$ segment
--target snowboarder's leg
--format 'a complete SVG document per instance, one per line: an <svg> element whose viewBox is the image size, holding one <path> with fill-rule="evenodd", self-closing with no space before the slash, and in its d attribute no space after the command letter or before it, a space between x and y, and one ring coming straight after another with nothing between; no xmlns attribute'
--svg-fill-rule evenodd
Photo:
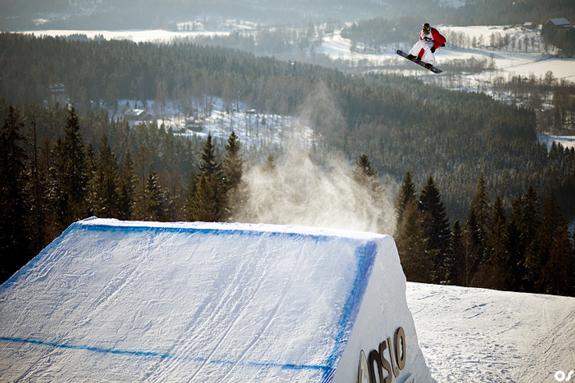
<svg viewBox="0 0 575 383"><path fill-rule="evenodd" d="M431 42L423 42L423 46L420 52L418 52L422 55L418 58L422 61L431 65L435 65L435 57L433 53L431 51L432 46L433 48L433 43Z"/></svg>
<svg viewBox="0 0 575 383"><path fill-rule="evenodd" d="M425 46L422 40L420 40L416 42L410 50L409 53L408 58L412 60L416 57L418 57L420 59L422 58L419 56L423 48L424 50Z"/></svg>

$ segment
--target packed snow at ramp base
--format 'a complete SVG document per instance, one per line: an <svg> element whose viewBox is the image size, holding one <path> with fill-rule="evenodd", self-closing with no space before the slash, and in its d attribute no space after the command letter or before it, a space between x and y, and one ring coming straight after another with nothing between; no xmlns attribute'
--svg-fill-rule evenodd
<svg viewBox="0 0 575 383"><path fill-rule="evenodd" d="M71 225L64 233L3 285L0 290L0 381L106 381L129 382L144 381L255 382L346 382L373 381L379 376L389 376L387 382L428 382L432 380L419 347L412 318L406 304L405 279L392 238L384 235L282 226L229 224L125 222L101 219L89 219Z"/></svg>
<svg viewBox="0 0 575 383"><path fill-rule="evenodd" d="M575 382L575 378L565 379L575 368L575 298L570 297L491 290L485 289L415 283L407 283L407 299L417 327L419 342L433 376L439 382L445 383L454 382L492 383L500 382L535 383Z"/></svg>

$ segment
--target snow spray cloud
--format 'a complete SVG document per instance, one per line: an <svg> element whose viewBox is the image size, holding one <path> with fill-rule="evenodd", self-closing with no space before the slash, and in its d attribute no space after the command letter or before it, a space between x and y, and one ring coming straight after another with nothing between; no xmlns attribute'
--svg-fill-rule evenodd
<svg viewBox="0 0 575 383"><path fill-rule="evenodd" d="M291 129L296 139L289 140L287 148L278 158L274 159L273 167L270 162L250 167L243 175L242 180L246 200L236 219L250 222L299 225L378 232L393 234L395 227L395 215L393 205L393 196L397 186L390 181L383 183L375 198L369 188L360 184L355 178L352 165L341 157L333 153L321 153L322 163L312 160L310 144L302 143L301 136L304 127L296 127ZM305 125L311 122L309 118L320 119L325 113L333 124L343 121L330 96L325 94L324 88L314 95L321 98L320 105L312 100L306 100L307 107L302 110L300 121ZM318 157L315 151L313 157Z"/></svg>

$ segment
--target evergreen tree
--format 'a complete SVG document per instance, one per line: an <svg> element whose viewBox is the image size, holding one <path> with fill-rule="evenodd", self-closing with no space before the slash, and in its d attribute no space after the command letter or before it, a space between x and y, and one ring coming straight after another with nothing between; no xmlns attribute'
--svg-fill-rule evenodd
<svg viewBox="0 0 575 383"><path fill-rule="evenodd" d="M194 194L190 210L191 220L198 221L220 221L224 218L225 210L225 186L223 174L221 167L216 158L211 135L209 135L204 146L200 166L200 173L196 178L194 186Z"/></svg>
<svg viewBox="0 0 575 383"><path fill-rule="evenodd" d="M66 160L67 171L66 175L70 182L70 189L71 195L74 201L78 201L85 195L85 169L83 147L84 147L80 131L79 120L74 108L70 108L64 132L63 148Z"/></svg>
<svg viewBox="0 0 575 383"><path fill-rule="evenodd" d="M186 220L193 221L195 217L194 210L196 207L196 200L195 202L196 194L196 183L200 177L196 176L192 176L189 180L188 185L186 189L186 204L185 208L186 212Z"/></svg>
<svg viewBox="0 0 575 383"><path fill-rule="evenodd" d="M465 252L466 256L464 266L465 271L463 275L463 286L471 286L475 273L476 273L482 258L483 248L483 242L482 231L477 220L475 213L472 208L464 230L464 236Z"/></svg>
<svg viewBox="0 0 575 383"><path fill-rule="evenodd" d="M368 185L369 183L377 174L372 165L367 155L362 153L358 158L354 171L354 175L356 179L359 183L364 185Z"/></svg>
<svg viewBox="0 0 575 383"><path fill-rule="evenodd" d="M234 131L231 132L225 147L226 152L223 164L223 169L224 183L226 195L226 209L225 214L226 218L230 218L245 202L245 192L241 186L242 173L243 169L243 160L240 151L240 143Z"/></svg>
<svg viewBox="0 0 575 383"><path fill-rule="evenodd" d="M537 248L537 253L533 254L529 260L528 267L533 283L533 292L540 292L544 291L546 282L546 277L543 272L543 270L549 259L549 255L553 242L553 236L555 232L555 226L559 224L558 220L559 214L555 199L552 195L548 195L543 202L542 220L540 225L536 234L536 239L538 243Z"/></svg>
<svg viewBox="0 0 575 383"><path fill-rule="evenodd" d="M118 168L117 161L108 144L107 136L103 135L102 138L98 158L95 169L89 183L89 187L88 200L92 214L102 217L118 217L118 204L119 200L118 189Z"/></svg>
<svg viewBox="0 0 575 383"><path fill-rule="evenodd" d="M477 249L480 262L485 262L487 258L487 244L486 244L488 233L488 228L490 216L490 205L489 198L487 194L486 183L484 176L481 174L477 185L477 189L471 204L471 210L474 214L477 225L476 229L480 232L477 238L481 241L475 245L478 245Z"/></svg>
<svg viewBox="0 0 575 383"><path fill-rule="evenodd" d="M126 157L122 163L119 170L118 191L118 198L117 202L118 214L118 218L124 220L128 220L132 218L134 201L135 187L136 181L134 173L134 166L132 161L130 152L128 151Z"/></svg>
<svg viewBox="0 0 575 383"><path fill-rule="evenodd" d="M85 147L85 172L87 179L87 183L95 175L97 168L97 156L95 152L94 148L92 144L86 144Z"/></svg>
<svg viewBox="0 0 575 383"><path fill-rule="evenodd" d="M25 183L25 162L27 158L23 149L24 139L21 133L23 129L23 124L18 113L15 108L10 107L0 131L0 266L0 278L4 280L13 273L27 261L30 255L27 247L25 213L26 213L25 198L23 191Z"/></svg>
<svg viewBox="0 0 575 383"><path fill-rule="evenodd" d="M47 175L44 169L40 166L39 151L37 140L36 123L34 120L32 124L33 130L33 138L32 157L28 163L27 170L27 176L28 182L25 190L26 200L26 204L28 208L27 221L28 233L29 237L28 239L32 254L36 254L52 239L48 235L48 229L49 223L47 219L48 209L46 197L47 193L47 186L46 181Z"/></svg>
<svg viewBox="0 0 575 383"><path fill-rule="evenodd" d="M570 247L567 226L557 204L553 195L549 195L544 202L543 214L543 218L538 237L540 244L539 255L537 262L540 271L536 286L537 291L553 294L567 295L570 291L571 267Z"/></svg>
<svg viewBox="0 0 575 383"><path fill-rule="evenodd" d="M363 154L358 158L353 173L353 177L358 184L366 188L369 193L371 201L375 207L374 216L376 224L377 230L381 232L385 229L384 204L383 198L384 194L383 188L378 178L377 173L374 169L367 155Z"/></svg>
<svg viewBox="0 0 575 383"><path fill-rule="evenodd" d="M152 172L147 176L145 186L136 204L135 214L138 219L149 221L165 221L169 220L168 213L168 203L165 192L160 184L156 173Z"/></svg>
<svg viewBox="0 0 575 383"><path fill-rule="evenodd" d="M215 149L212 137L210 132L207 138L202 151L200 167L200 172L203 174L216 174L221 175L221 166L216 157L215 153Z"/></svg>
<svg viewBox="0 0 575 383"><path fill-rule="evenodd" d="M571 252L571 248L567 226L563 223L555 228L555 231L549 252L548 259L542 271L543 285L543 292L548 294L565 295L569 295L573 293L572 287L573 273L575 270L573 263L573 258Z"/></svg>
<svg viewBox="0 0 575 383"><path fill-rule="evenodd" d="M109 146L107 136L103 135L99 156L99 170L101 177L100 189L101 201L104 201L102 212L111 217L118 217L119 177L119 173L118 162L116 157Z"/></svg>
<svg viewBox="0 0 575 383"><path fill-rule="evenodd" d="M524 280L526 272L524 266L524 253L526 247L521 235L522 217L522 198L513 200L511 217L509 221L507 229L508 237L508 261L506 267L506 282L505 282L507 289L515 291L525 291L525 282Z"/></svg>
<svg viewBox="0 0 575 383"><path fill-rule="evenodd" d="M51 150L48 182L47 195L49 206L49 219L52 223L51 233L54 236L61 232L69 223L67 217L69 202L69 197L66 193L64 174L64 167L63 146L62 141L58 139L55 145Z"/></svg>
<svg viewBox="0 0 575 383"><path fill-rule="evenodd" d="M539 291L536 287L540 278L541 268L543 265L539 258L541 251L541 244L539 238L539 234L541 223L541 214L539 205L537 195L533 188L529 187L528 192L523 196L522 201L520 221L519 228L520 232L521 244L523 255L523 267L525 271L524 283L526 291L534 292Z"/></svg>
<svg viewBox="0 0 575 383"><path fill-rule="evenodd" d="M487 248L487 259L481 263L478 273L475 276L474 285L482 287L501 289L506 288L506 267L509 263L508 256L508 238L506 217L501 198L498 197L493 205L490 220L488 227Z"/></svg>
<svg viewBox="0 0 575 383"><path fill-rule="evenodd" d="M398 226L401 222L406 205L411 201L416 201L416 194L415 187L412 181L411 173L407 172L404 177L397 199L395 208L396 210Z"/></svg>
<svg viewBox="0 0 575 383"><path fill-rule="evenodd" d="M452 233L451 231L450 247L446 257L445 258L443 266L443 282L447 284L464 285L465 265L466 257L462 229L459 221L456 221L453 226Z"/></svg>
<svg viewBox="0 0 575 383"><path fill-rule="evenodd" d="M225 149L226 152L222 167L225 180L226 188L229 190L237 187L241 181L243 165L243 160L240 151L240 141L233 130L228 139Z"/></svg>
<svg viewBox="0 0 575 383"><path fill-rule="evenodd" d="M435 186L433 178L429 177L426 185L422 191L420 197L419 206L423 216L423 229L427 238L427 251L433 260L433 270L434 276L433 281L439 283L442 277L440 269L449 250L450 238L451 234L448 219L439 192Z"/></svg>
<svg viewBox="0 0 575 383"><path fill-rule="evenodd" d="M472 201L471 206L476 215L478 222L484 231L486 229L489 223L490 217L490 205L489 198L487 192L485 177L481 175L478 182L476 192Z"/></svg>
<svg viewBox="0 0 575 383"><path fill-rule="evenodd" d="M423 226L422 214L417 206L416 201L412 200L407 203L402 221L399 225L397 231L396 240L402 266L406 276L409 281L429 283L433 281L432 271L434 266L434 261L426 250L427 244L427 238Z"/></svg>
<svg viewBox="0 0 575 383"><path fill-rule="evenodd" d="M84 218L88 211L88 207L85 200L87 185L87 179L84 147L81 136L78 116L72 107L69 111L64 133L61 149L58 154L62 157L62 167L59 171L62 182L62 187L66 196L66 204L64 214L66 226L76 220Z"/></svg>

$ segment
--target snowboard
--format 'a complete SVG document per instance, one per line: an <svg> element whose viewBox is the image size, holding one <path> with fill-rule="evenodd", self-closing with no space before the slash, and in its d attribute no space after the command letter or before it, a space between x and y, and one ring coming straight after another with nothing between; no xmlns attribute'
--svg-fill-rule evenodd
<svg viewBox="0 0 575 383"><path fill-rule="evenodd" d="M420 60L416 58L412 59L408 58L408 54L404 52L401 50L397 50L397 54L419 65L424 68L429 70L437 74L442 73L442 70L432 65L430 67L426 67L426 63L425 63Z"/></svg>

